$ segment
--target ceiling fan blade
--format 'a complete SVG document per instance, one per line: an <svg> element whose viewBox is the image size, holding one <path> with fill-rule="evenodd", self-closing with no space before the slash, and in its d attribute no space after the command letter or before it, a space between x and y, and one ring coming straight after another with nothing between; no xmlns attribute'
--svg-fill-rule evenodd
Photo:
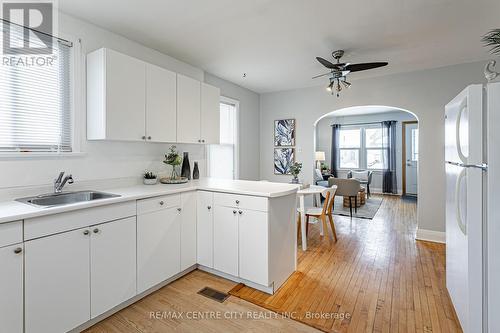
<svg viewBox="0 0 500 333"><path fill-rule="evenodd" d="M337 68L337 66L329 61L320 57L316 57L317 61L321 63L324 66L331 69Z"/></svg>
<svg viewBox="0 0 500 333"><path fill-rule="evenodd" d="M354 72L372 69L385 66L388 65L388 62L374 62L370 63L366 63L352 64L347 65L344 69L350 71L350 72Z"/></svg>
<svg viewBox="0 0 500 333"><path fill-rule="evenodd" d="M317 75L311 78L313 79L321 77L328 75L332 74L330 73L332 72L328 72L328 73Z"/></svg>

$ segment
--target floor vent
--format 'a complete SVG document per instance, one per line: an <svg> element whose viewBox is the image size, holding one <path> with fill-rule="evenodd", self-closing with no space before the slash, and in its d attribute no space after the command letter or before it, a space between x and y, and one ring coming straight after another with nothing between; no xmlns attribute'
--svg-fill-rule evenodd
<svg viewBox="0 0 500 333"><path fill-rule="evenodd" d="M199 291L198 290L198 294L202 295L208 298L216 301L220 303L223 303L229 296L229 294L218 291L208 287L206 287Z"/></svg>

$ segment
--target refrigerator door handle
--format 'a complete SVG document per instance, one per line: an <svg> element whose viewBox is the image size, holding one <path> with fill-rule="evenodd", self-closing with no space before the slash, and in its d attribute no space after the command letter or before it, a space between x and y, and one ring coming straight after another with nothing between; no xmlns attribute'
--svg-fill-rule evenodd
<svg viewBox="0 0 500 333"><path fill-rule="evenodd" d="M459 195L460 193L462 180L465 178L466 172L467 171L464 167L460 172L456 182L455 193L456 218L458 226L464 235L467 235L467 230L466 226L463 222L462 217L462 212L460 206Z"/></svg>
<svg viewBox="0 0 500 333"><path fill-rule="evenodd" d="M456 124L456 133L455 131L456 137L456 146L458 155L460 159L463 163L467 163L467 158L463 153L461 145L460 136L461 119L462 117L463 112L467 109L467 105L465 103L465 105L461 107L457 115Z"/></svg>

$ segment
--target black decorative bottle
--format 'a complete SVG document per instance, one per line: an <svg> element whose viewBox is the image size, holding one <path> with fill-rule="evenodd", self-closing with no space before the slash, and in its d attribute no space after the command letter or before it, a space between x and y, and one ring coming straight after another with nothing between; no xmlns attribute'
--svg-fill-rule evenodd
<svg viewBox="0 0 500 333"><path fill-rule="evenodd" d="M196 160L194 163L193 175L193 179L199 179L199 172L198 163Z"/></svg>
<svg viewBox="0 0 500 333"><path fill-rule="evenodd" d="M191 179L191 171L190 167L189 156L188 152L184 152L183 155L182 167L181 172L181 177L184 177L188 179Z"/></svg>

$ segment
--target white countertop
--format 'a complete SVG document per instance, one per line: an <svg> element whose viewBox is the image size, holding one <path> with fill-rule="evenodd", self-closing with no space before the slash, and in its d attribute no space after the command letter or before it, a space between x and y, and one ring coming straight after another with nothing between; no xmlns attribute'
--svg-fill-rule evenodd
<svg viewBox="0 0 500 333"><path fill-rule="evenodd" d="M208 178L196 181L191 181L185 184L175 185L158 184L156 185L138 185L127 187L98 191L120 195L120 197L78 203L46 208L38 207L15 201L8 201L0 202L0 223L3 223L59 213L129 201L164 195L173 194L197 190L204 190L216 192L228 193L273 198L292 194L297 192L299 186L292 184L276 183L260 181L228 180L223 180ZM33 196L41 194L39 193L33 193ZM94 190L90 188L87 190Z"/></svg>

